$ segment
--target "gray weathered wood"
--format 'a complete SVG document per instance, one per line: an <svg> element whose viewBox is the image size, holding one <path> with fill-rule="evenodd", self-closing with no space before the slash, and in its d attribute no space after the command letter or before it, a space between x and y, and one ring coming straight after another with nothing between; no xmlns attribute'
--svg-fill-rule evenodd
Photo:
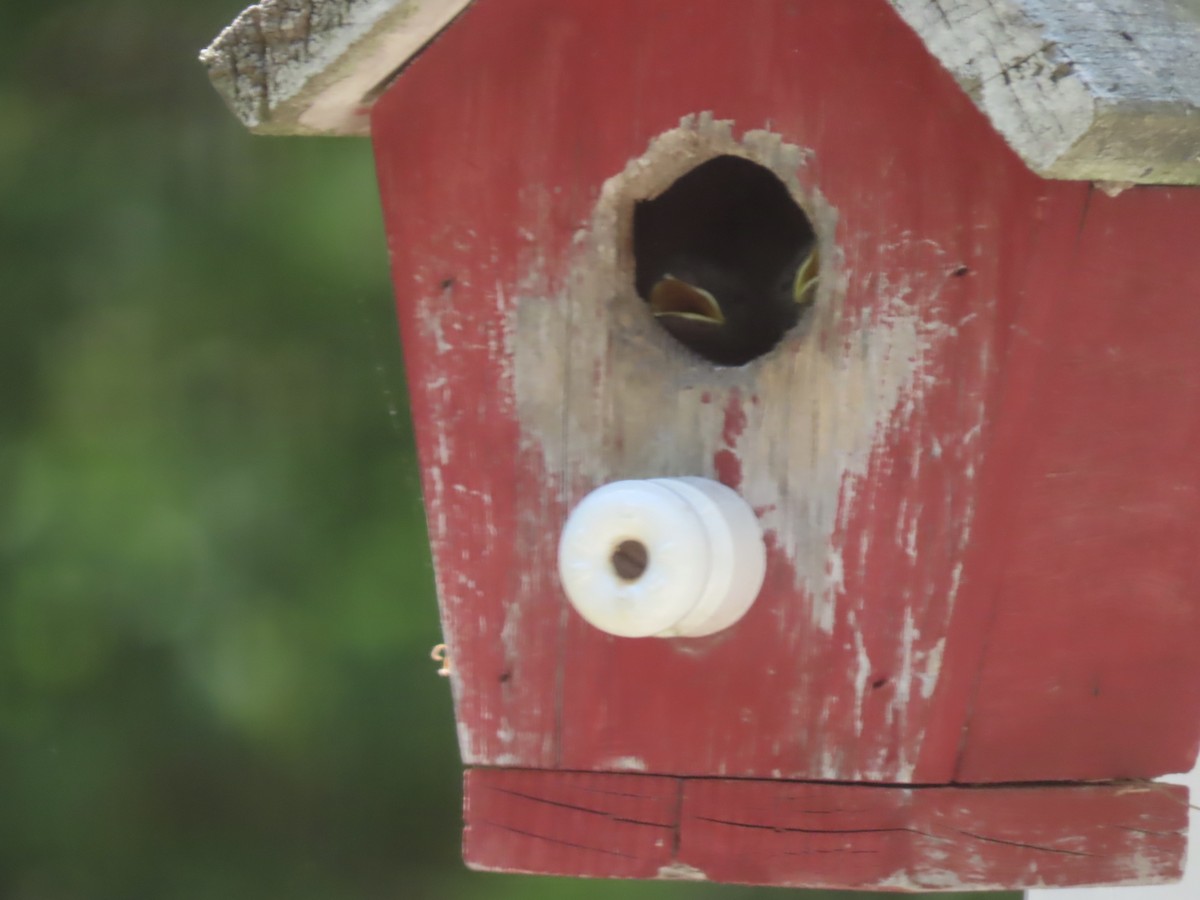
<svg viewBox="0 0 1200 900"><path fill-rule="evenodd" d="M1200 0L888 0L1032 169L1045 177L1123 183L1200 183ZM202 55L213 81L239 117L253 130L272 133L366 134L365 110L382 84L470 4L470 0L263 0L240 15Z"/></svg>
<svg viewBox="0 0 1200 900"><path fill-rule="evenodd" d="M245 10L200 56L213 82L238 117L250 128L259 133L367 135L369 128L365 113L376 91L404 64L461 12L471 0L263 0Z"/></svg>
<svg viewBox="0 0 1200 900"><path fill-rule="evenodd" d="M1200 183L1200 0L888 0L1033 170L1047 177L1135 183Z"/></svg>

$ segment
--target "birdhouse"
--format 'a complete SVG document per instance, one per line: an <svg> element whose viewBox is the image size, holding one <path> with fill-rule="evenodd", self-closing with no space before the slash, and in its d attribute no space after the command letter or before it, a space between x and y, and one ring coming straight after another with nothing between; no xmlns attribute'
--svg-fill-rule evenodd
<svg viewBox="0 0 1200 900"><path fill-rule="evenodd" d="M1153 883L1178 878L1185 841L1187 792L1152 779L1192 768L1200 741L1200 252L1200 15L1185 0L857 0L693 0L563 3L552 0L264 0L237 19L203 56L220 91L250 128L265 133L370 135L376 152L465 780L465 861L483 870L908 891Z"/></svg>

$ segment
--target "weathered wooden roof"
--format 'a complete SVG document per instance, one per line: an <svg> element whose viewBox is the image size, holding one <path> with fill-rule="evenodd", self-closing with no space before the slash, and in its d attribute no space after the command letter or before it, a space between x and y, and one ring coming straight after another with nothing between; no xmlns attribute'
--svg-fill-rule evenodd
<svg viewBox="0 0 1200 900"><path fill-rule="evenodd" d="M366 135L370 128L365 114L379 89L459 14L472 0L262 0L243 11L199 56L217 89L236 114L251 129L259 133Z"/></svg>
<svg viewBox="0 0 1200 900"><path fill-rule="evenodd" d="M1046 177L1136 183L1200 183L1200 0L887 0L961 85L1003 137L1034 171ZM367 134L366 111L381 88L473 0L264 0L244 11L200 56L217 88L247 127L266 134Z"/></svg>

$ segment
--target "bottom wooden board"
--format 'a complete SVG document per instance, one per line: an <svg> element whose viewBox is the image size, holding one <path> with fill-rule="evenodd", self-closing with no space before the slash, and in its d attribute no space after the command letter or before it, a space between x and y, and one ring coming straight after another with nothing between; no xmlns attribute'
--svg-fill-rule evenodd
<svg viewBox="0 0 1200 900"><path fill-rule="evenodd" d="M1144 782L969 786L904 786L699 778L584 772L476 768L466 772L464 859L474 869L572 876L681 879L793 887L911 892L1018 889L1091 885L1143 885L1169 882L1181 878L1188 817L1188 792L1183 786Z"/></svg>

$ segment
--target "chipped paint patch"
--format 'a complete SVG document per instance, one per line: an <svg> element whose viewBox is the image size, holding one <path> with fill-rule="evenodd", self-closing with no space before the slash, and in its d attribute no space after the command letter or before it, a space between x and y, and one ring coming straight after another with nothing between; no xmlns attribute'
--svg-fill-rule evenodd
<svg viewBox="0 0 1200 900"><path fill-rule="evenodd" d="M760 129L736 136L733 124L702 113L651 140L647 150L603 185L589 222L576 232L565 270L532 247L515 282L495 286L506 347L500 380L514 404L521 454L541 463L546 500L569 505L598 485L620 479L700 475L734 486L755 510L764 529L781 642L844 667L844 685L825 684L837 702L827 704L810 677L799 681L787 700L797 723L819 720L823 728L852 728L860 746L831 747L808 728L793 738L807 749L783 768L788 777L899 779L911 777L920 748L925 715L908 707L931 698L941 671L941 652L930 653L951 615L957 583L947 592L945 565L959 565L973 514L973 492L952 493L957 482L937 480L974 464L982 449L983 397L967 382L958 382L957 414L931 421L928 400L943 394L949 344L978 309L952 306L943 298L948 256L936 241L900 226L874 223L881 233L839 233L839 212L817 186L811 152ZM813 306L773 351L741 367L718 367L687 351L658 326L634 287L633 214L637 202L655 197L697 165L725 153L749 159L774 172L809 217L822 250L822 276ZM899 579L888 600L895 623L910 622L908 638L873 627L881 612L864 609L863 585L878 573L875 557ZM544 504L522 506L530 529L546 528ZM876 670L888 678L886 691L872 690ZM861 626L856 638L848 624L852 612ZM907 744L904 760L888 748ZM987 356L971 363L985 373Z"/></svg>
<svg viewBox="0 0 1200 900"><path fill-rule="evenodd" d="M620 756L609 760L602 764L600 768L614 771L643 772L647 771L647 766L644 760L635 756Z"/></svg>
<svg viewBox="0 0 1200 900"><path fill-rule="evenodd" d="M856 614L852 611L849 616L849 622L853 633L856 667L854 676L855 708L854 725L856 734L861 735L863 731L863 708L871 676L871 661L866 649L861 629Z"/></svg>
<svg viewBox="0 0 1200 900"><path fill-rule="evenodd" d="M662 880L703 881L709 881L708 876L698 868L679 862L675 862L659 868L656 877Z"/></svg>
<svg viewBox="0 0 1200 900"><path fill-rule="evenodd" d="M577 492L620 478L702 475L734 482L793 565L813 624L828 635L833 629L846 566L834 534L854 506L873 451L919 407L921 364L933 345L953 331L924 322L909 285L877 279L872 307L852 312L843 309L849 274L836 242L837 213L815 188L803 186L798 176L810 153L767 131L751 131L735 140L732 124L701 113L654 139L646 153L604 184L590 226L576 235L577 259L562 288L555 290L538 264L514 290L518 299L509 330L518 414L525 444L541 454L547 468ZM767 356L738 368L715 367L679 347L654 321L633 287L632 210L638 200L654 197L698 163L722 153L747 157L776 173L810 217L822 246L822 277L814 310Z"/></svg>

